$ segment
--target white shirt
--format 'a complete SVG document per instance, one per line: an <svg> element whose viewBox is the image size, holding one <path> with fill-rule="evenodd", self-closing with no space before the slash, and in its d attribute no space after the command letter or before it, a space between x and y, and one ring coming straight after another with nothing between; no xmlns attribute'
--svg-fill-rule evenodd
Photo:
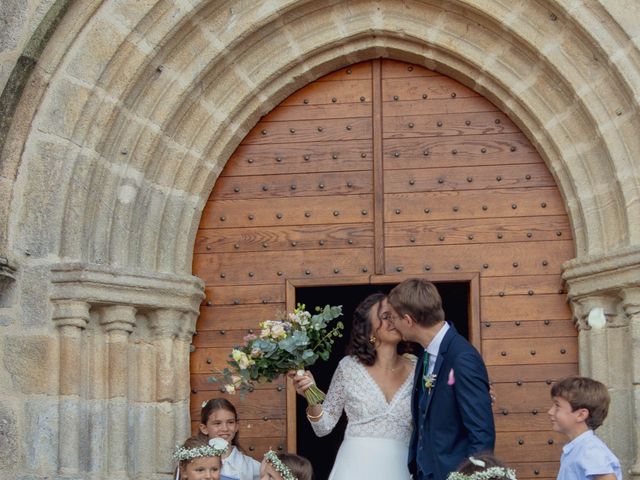
<svg viewBox="0 0 640 480"><path fill-rule="evenodd" d="M610 474L614 474L618 480L622 480L621 467L619 461L602 440L597 437L592 430L588 430L575 438L563 447L560 468L557 479L560 480L582 480L591 478L595 476Z"/></svg>
<svg viewBox="0 0 640 480"><path fill-rule="evenodd" d="M223 459L222 460L221 477L236 480L259 480L260 463L254 459L241 453L236 447L232 447L232 451L228 457Z"/></svg>
<svg viewBox="0 0 640 480"><path fill-rule="evenodd" d="M439 331L434 337L425 350L429 355L428 375L431 375L434 370L441 343L446 333L450 328L449 324L445 320L444 324Z"/></svg>

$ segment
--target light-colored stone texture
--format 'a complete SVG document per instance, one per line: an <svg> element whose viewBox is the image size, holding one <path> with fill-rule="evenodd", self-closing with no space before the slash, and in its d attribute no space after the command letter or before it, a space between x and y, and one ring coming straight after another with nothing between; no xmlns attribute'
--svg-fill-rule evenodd
<svg viewBox="0 0 640 480"><path fill-rule="evenodd" d="M15 409L8 404L0 401L0 469L5 472L11 471L18 463L19 459L16 454L18 450L18 438L17 415Z"/></svg>
<svg viewBox="0 0 640 480"><path fill-rule="evenodd" d="M56 392L57 386L55 375L57 368L57 344L55 336L8 336L4 338L3 355L3 366L11 377L15 390L24 394L52 394Z"/></svg>
<svg viewBox="0 0 640 480"><path fill-rule="evenodd" d="M25 403L24 426L21 437L22 449L25 460L25 470L30 472L44 474L56 472L58 467L58 446L61 440L58 435L59 417L59 401L56 397L32 398Z"/></svg>

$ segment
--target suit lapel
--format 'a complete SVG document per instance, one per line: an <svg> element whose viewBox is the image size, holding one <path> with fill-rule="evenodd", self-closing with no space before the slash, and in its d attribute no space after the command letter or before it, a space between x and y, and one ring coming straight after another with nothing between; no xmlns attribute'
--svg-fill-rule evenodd
<svg viewBox="0 0 640 480"><path fill-rule="evenodd" d="M429 395L425 395L427 404L426 402L425 410L428 411L432 399L436 390L441 382L447 380L443 380L442 375L440 371L448 350L450 344L456 333L454 326L449 324L449 329L446 333L440 345L433 372L436 377L435 383Z"/></svg>

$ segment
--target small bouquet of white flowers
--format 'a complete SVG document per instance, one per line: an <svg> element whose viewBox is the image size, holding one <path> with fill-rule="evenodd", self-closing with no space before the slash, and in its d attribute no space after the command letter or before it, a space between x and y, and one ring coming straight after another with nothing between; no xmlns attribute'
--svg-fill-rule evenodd
<svg viewBox="0 0 640 480"><path fill-rule="evenodd" d="M292 370L301 371L314 364L319 357L326 361L329 357L335 337L341 337L344 325L338 321L332 329L328 327L329 322L342 315L342 306L333 306L327 305L323 308L317 307L314 315L307 311L304 304L298 304L297 308L280 320L267 320L260 323L260 335L250 334L244 337L245 344L234 348L230 354L229 367L222 371L225 390L230 393L251 391L253 382L265 383L270 382L278 376ZM314 385L305 391L305 396L310 405L316 405L324 400L325 394ZM211 381L218 381L215 377Z"/></svg>

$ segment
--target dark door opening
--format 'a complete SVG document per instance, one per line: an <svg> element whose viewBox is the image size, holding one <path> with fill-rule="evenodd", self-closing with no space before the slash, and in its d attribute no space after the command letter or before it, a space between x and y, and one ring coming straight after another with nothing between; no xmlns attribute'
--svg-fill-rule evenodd
<svg viewBox="0 0 640 480"><path fill-rule="evenodd" d="M340 319L345 325L344 336L336 340L330 359L326 362L319 361L311 369L319 388L326 392L338 363L344 355L350 334L353 313L358 304L367 296L376 292L387 293L396 284L382 284L378 285L366 285L311 287L296 287L296 303L304 303L308 309L329 304L343 306L343 315ZM327 436L320 438L315 435L305 415L306 400L297 395L297 419L297 452L310 460L314 467L315 480L327 480L343 438L346 425L346 418L344 414L332 432ZM470 286L469 282L443 282L436 284L441 295L447 320L452 323L461 335L469 339L469 320Z"/></svg>

